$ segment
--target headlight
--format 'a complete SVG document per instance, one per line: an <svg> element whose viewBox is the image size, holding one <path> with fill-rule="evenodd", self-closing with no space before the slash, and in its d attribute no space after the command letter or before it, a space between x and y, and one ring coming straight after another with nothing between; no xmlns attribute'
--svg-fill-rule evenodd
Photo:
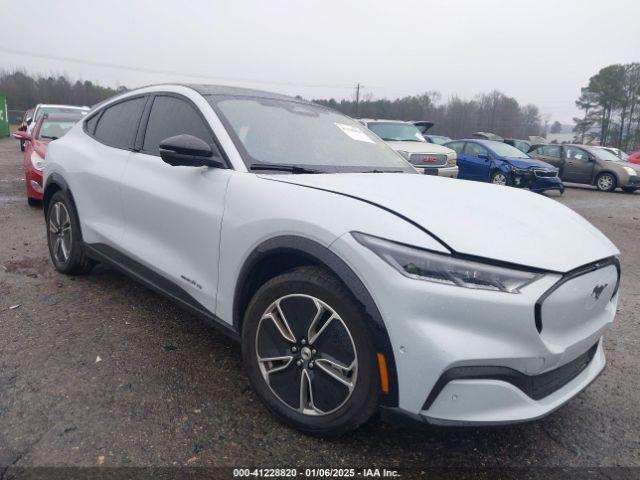
<svg viewBox="0 0 640 480"><path fill-rule="evenodd" d="M542 277L540 273L512 269L454 257L446 254L436 253L396 243L356 232L351 232L355 239L364 246L370 249L402 274L410 278L448 285L453 285L466 288L505 292L515 294L520 293L520 289Z"/></svg>
<svg viewBox="0 0 640 480"><path fill-rule="evenodd" d="M525 169L521 169L509 164L508 167L513 174L520 175L528 175L532 173L530 170Z"/></svg>
<svg viewBox="0 0 640 480"><path fill-rule="evenodd" d="M455 153L448 159L448 165L452 167L457 165L457 157Z"/></svg>
<svg viewBox="0 0 640 480"><path fill-rule="evenodd" d="M398 150L397 153L398 153L406 159L406 160L410 160L410 156L409 152L405 151Z"/></svg>
<svg viewBox="0 0 640 480"><path fill-rule="evenodd" d="M44 164L44 159L35 151L33 151L30 158L32 164L34 168L42 172Z"/></svg>
<svg viewBox="0 0 640 480"><path fill-rule="evenodd" d="M628 174L633 176L638 175L637 171L634 169L630 167L623 167L624 169Z"/></svg>

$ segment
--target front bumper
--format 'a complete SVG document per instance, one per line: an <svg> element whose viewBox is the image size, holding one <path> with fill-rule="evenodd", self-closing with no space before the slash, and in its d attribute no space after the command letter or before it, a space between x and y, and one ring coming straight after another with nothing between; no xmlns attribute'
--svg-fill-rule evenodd
<svg viewBox="0 0 640 480"><path fill-rule="evenodd" d="M512 423L532 420L548 414L572 398L598 376L606 364L600 338L612 324L616 309L618 272L613 261L574 277L549 273L517 294L476 290L434 283L405 277L346 234L331 245L344 258L348 258L374 299L383 317L393 351L396 368L398 395L397 409L386 410L386 414L401 413L432 424L463 425ZM482 375L469 378L452 378L438 386L438 382L451 370L469 368L481 371L491 368L513 371L524 378L538 377L542 379L555 377L554 372L563 370L593 348L592 358L571 374L533 398L514 382L500 376ZM596 302L588 303L594 285L604 285ZM536 303L543 321L536 322Z"/></svg>
<svg viewBox="0 0 640 480"><path fill-rule="evenodd" d="M422 173L428 175L432 175L444 177L449 178L457 178L458 176L459 170L458 166L446 167L416 167L415 168Z"/></svg>
<svg viewBox="0 0 640 480"><path fill-rule="evenodd" d="M32 167L27 167L25 170L25 176L27 195L30 198L37 200L43 200L43 176L42 172Z"/></svg>
<svg viewBox="0 0 640 480"><path fill-rule="evenodd" d="M628 187L640 187L640 177L639 175L635 175L633 176L629 176L629 178L625 185L621 186Z"/></svg>
<svg viewBox="0 0 640 480"><path fill-rule="evenodd" d="M537 176L532 172L520 173L518 172L513 174L514 186L518 187L527 188L536 193L548 190L553 190L564 191L564 186L561 179L558 177L541 177Z"/></svg>

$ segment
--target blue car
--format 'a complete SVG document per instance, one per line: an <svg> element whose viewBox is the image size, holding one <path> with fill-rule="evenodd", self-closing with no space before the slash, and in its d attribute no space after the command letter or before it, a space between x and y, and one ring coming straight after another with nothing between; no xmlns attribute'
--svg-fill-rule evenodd
<svg viewBox="0 0 640 480"><path fill-rule="evenodd" d="M444 146L455 150L457 154L457 163L459 170L458 178L492 183L500 185L528 188L534 192L540 192L548 190L557 190L564 193L564 186L558 175L559 169L549 164L533 158L520 150L506 143L491 140L471 139L463 139L445 143Z"/></svg>

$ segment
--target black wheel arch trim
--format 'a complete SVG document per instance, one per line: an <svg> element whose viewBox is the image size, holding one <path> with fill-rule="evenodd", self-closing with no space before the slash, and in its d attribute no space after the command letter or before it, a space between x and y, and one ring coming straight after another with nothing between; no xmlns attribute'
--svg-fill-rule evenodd
<svg viewBox="0 0 640 480"><path fill-rule="evenodd" d="M392 346L387 330L379 310L373 298L357 274L337 255L325 246L313 240L293 235L283 235L266 240L255 248L246 259L240 271L234 291L233 310L233 324L236 331L241 333L243 313L242 306L245 300L243 288L247 283L254 268L263 260L272 255L290 252L307 258L314 263L319 264L335 274L338 278L349 290L360 304L364 307L367 314L373 322L372 334L376 351L383 354L386 360L389 377L389 391L381 397L381 405L397 406L399 397L396 364ZM378 369L376 365L376 374Z"/></svg>

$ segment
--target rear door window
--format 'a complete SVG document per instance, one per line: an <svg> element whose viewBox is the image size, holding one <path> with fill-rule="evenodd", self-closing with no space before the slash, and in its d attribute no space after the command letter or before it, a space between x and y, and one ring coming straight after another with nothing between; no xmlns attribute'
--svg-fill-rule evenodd
<svg viewBox="0 0 640 480"><path fill-rule="evenodd" d="M466 142L453 142L446 145L445 146L456 151L457 155L461 155L463 151L465 143Z"/></svg>
<svg viewBox="0 0 640 480"><path fill-rule="evenodd" d="M489 153L487 149L481 145L474 143L468 142L465 149L465 154L474 157L478 157L482 154L489 155Z"/></svg>
<svg viewBox="0 0 640 480"><path fill-rule="evenodd" d="M99 141L107 145L117 148L128 149L132 147L137 131L141 115L146 101L146 97L139 97L129 100L123 101L105 109L99 120L95 130L94 137Z"/></svg>
<svg viewBox="0 0 640 480"><path fill-rule="evenodd" d="M212 148L214 155L218 152L211 134L199 112L191 104L184 100L173 96L157 96L154 101L151 110L145 133L142 152L154 155L159 155L159 145L163 140L176 135L186 134L194 136L206 142Z"/></svg>
<svg viewBox="0 0 640 480"><path fill-rule="evenodd" d="M557 158L559 159L561 156L561 147L559 146L548 145L544 146L538 147L537 152L540 154L548 157Z"/></svg>
<svg viewBox="0 0 640 480"><path fill-rule="evenodd" d="M565 158L568 160L575 160L585 162L589 161L589 154L585 150L575 147L571 146L569 147L565 147Z"/></svg>

